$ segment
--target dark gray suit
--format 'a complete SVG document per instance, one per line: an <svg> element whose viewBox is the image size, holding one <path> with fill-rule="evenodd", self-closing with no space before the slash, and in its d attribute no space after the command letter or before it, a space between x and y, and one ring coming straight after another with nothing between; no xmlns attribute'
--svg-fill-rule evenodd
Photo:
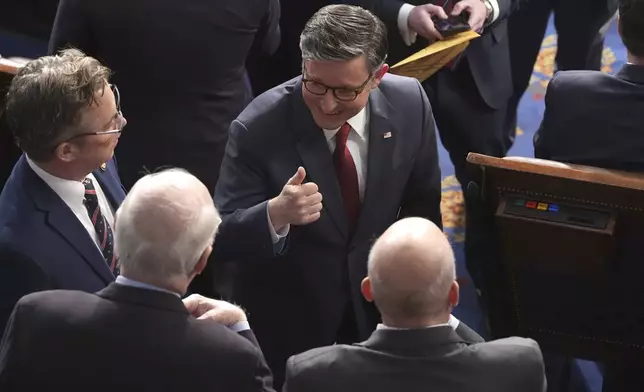
<svg viewBox="0 0 644 392"><path fill-rule="evenodd" d="M348 306L353 305L354 316L351 321L358 329L356 339L366 339L379 321L378 311L360 295L360 283L367 273L367 256L373 241L398 219L407 216L426 217L441 226L440 201L441 193L435 129L430 105L418 80L386 74L378 89L371 92L369 99L369 138L366 189L355 234L351 235L330 151L324 133L315 123L303 99L301 78L296 78L257 97L233 123L214 200L224 218L215 245L214 260L235 260L239 269L233 289L233 299L247 309L251 323L279 385L285 362L292 354L335 343ZM308 181L316 182L323 197L323 210L319 221L303 226L292 226L281 254L275 254L268 225L267 200L277 195L299 166L305 167Z"/></svg>
<svg viewBox="0 0 644 392"><path fill-rule="evenodd" d="M272 392L270 371L265 363L252 331L248 330L236 334L227 328L212 321L196 319L190 315L179 297L169 293L117 284L112 284L96 294L63 290L40 292L23 297L17 304L4 336L0 350L0 388L3 392L49 390L73 392L89 391L102 392L181 391Z"/></svg>
<svg viewBox="0 0 644 392"><path fill-rule="evenodd" d="M644 138L641 119L644 108L644 66L626 64L615 76L596 71L559 71L550 82L545 98L546 105L543 122L535 138L535 157L563 162L588 165L611 169L644 172Z"/></svg>
<svg viewBox="0 0 644 392"><path fill-rule="evenodd" d="M290 358L288 362L284 392L368 391L373 392L387 391L424 392L429 391L452 392L546 392L546 382L541 352L535 340L519 338L510 338L484 343L472 343L448 326L417 330L376 330L366 342L352 345L338 345L314 349Z"/></svg>

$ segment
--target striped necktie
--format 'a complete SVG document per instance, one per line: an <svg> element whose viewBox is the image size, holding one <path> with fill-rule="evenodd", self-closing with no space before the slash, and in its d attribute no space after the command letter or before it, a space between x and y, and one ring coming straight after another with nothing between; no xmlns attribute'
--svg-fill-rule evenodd
<svg viewBox="0 0 644 392"><path fill-rule="evenodd" d="M91 179L87 178L83 181L85 187L84 204L87 209L89 216L98 236L99 242L99 247L106 262L111 271L116 275L118 275L118 270L116 256L114 253L113 240L113 234L109 224L101 212L99 204L96 190Z"/></svg>

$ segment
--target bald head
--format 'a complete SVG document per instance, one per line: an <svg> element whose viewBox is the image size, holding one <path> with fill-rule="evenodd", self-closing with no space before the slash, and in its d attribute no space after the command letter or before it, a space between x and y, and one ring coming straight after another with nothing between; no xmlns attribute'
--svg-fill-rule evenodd
<svg viewBox="0 0 644 392"><path fill-rule="evenodd" d="M401 322L419 320L438 320L449 316L452 307L458 300L458 287L455 281L455 262L452 249L443 232L429 220L418 218L406 218L395 223L376 241L369 256L368 275L372 297L384 318L394 319ZM455 289L455 298L451 293Z"/></svg>
<svg viewBox="0 0 644 392"><path fill-rule="evenodd" d="M121 273L129 278L147 281L154 280L158 285L178 277L189 277L205 251L210 252L216 230L221 220L207 189L197 178L185 171L178 169L172 169L145 176L136 183L127 196L117 213L115 228L115 245L121 266Z"/></svg>

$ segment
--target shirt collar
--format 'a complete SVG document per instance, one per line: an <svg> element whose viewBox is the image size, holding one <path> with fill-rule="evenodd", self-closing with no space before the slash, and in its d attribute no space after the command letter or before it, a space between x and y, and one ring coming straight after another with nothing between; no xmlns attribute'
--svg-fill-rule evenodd
<svg viewBox="0 0 644 392"><path fill-rule="evenodd" d="M75 205L82 205L85 195L85 186L79 181L65 179L54 176L41 168L33 161L32 161L27 154L26 159L28 164L33 171L64 201L68 204ZM91 173L87 176L95 182L95 179Z"/></svg>
<svg viewBox="0 0 644 392"><path fill-rule="evenodd" d="M362 139L366 139L366 125L369 112L368 105L366 105L363 109L354 116L346 121L351 127ZM323 129L327 141L330 141L335 135L340 128L340 127L331 130Z"/></svg>
<svg viewBox="0 0 644 392"><path fill-rule="evenodd" d="M162 288L149 284L130 279L122 275L116 277L115 283L120 284L126 286L145 289L163 292L171 294L181 298L181 294Z"/></svg>
<svg viewBox="0 0 644 392"><path fill-rule="evenodd" d="M460 322L457 318L452 315L450 315L449 321L446 323L438 324L427 326L423 328L413 328L416 329L428 329L432 328L439 327L449 326L456 330ZM378 324L376 330L411 330L411 328L400 328L387 326L383 324Z"/></svg>

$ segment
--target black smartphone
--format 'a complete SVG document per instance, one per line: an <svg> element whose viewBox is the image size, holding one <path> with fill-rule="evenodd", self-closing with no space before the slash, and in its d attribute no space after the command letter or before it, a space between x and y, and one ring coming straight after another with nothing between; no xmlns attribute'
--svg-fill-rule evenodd
<svg viewBox="0 0 644 392"><path fill-rule="evenodd" d="M471 29L465 18L461 15L457 16L451 16L446 19L433 18L434 25L444 38L450 37L451 36Z"/></svg>

